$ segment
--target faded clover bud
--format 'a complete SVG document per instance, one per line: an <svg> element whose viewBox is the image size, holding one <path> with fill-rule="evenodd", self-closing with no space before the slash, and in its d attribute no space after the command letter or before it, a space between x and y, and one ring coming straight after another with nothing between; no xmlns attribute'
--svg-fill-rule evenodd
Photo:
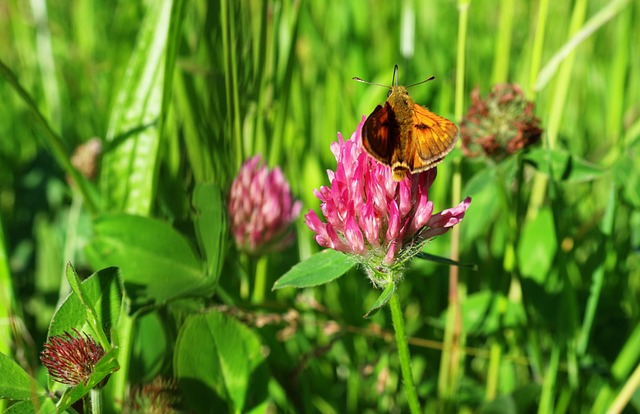
<svg viewBox="0 0 640 414"><path fill-rule="evenodd" d="M542 133L538 119L534 113L535 106L533 102L527 101L520 87L515 84L499 84L494 86L491 93L483 100L480 96L478 86L474 89L471 96L472 102L471 106L461 122L462 149L464 154L470 157L476 157L483 153L494 160L499 161L512 154L539 141Z"/></svg>
<svg viewBox="0 0 640 414"><path fill-rule="evenodd" d="M102 145L100 139L95 137L77 147L71 158L72 165L83 175L90 180L94 179L96 175L98 167L98 162L102 149Z"/></svg>

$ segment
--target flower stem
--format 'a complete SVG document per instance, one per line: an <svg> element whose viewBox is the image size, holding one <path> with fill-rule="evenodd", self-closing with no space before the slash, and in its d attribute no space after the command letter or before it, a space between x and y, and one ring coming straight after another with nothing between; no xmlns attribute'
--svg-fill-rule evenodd
<svg viewBox="0 0 640 414"><path fill-rule="evenodd" d="M13 282L11 274L7 252L7 245L5 241L5 236L3 230L3 224L0 216L0 353L7 355L11 355L13 337L11 328L12 324L11 319L14 312L13 305L16 301L13 288Z"/></svg>
<svg viewBox="0 0 640 414"><path fill-rule="evenodd" d="M119 349L118 356L119 370L112 374L103 392L107 393L106 402L106 410L110 412L114 410L120 412L124 401L126 401L131 357L133 350L133 340L135 324L135 319L133 316L123 313L120 317L117 330L118 344Z"/></svg>
<svg viewBox="0 0 640 414"><path fill-rule="evenodd" d="M254 272L252 271L253 267L252 261L250 257L246 254L242 253L240 256L241 268L240 275L240 295L241 299L246 300L249 298L250 292L250 285L249 281L251 276Z"/></svg>
<svg viewBox="0 0 640 414"><path fill-rule="evenodd" d="M252 303L257 304L264 302L267 279L268 258L263 255L256 259L255 258L256 262L254 268L255 272L253 276L255 281L253 293L252 298Z"/></svg>
<svg viewBox="0 0 640 414"><path fill-rule="evenodd" d="M13 340L12 329L13 324L12 319L16 310L13 306L16 302L13 287L13 282L10 271L4 232L3 231L3 224L0 216L0 353L11 356L11 352ZM4 400L0 400L0 412L4 412L7 404Z"/></svg>
<svg viewBox="0 0 640 414"><path fill-rule="evenodd" d="M100 388L94 388L90 390L88 396L87 394L88 400L85 406L85 412L93 414L102 414L102 396Z"/></svg>
<svg viewBox="0 0 640 414"><path fill-rule="evenodd" d="M451 399L457 388L457 382L460 371L460 361L463 357L461 349L464 342L464 333L462 329L460 305L460 294L465 292L464 283L459 283L459 270L457 266L451 266L449 270L449 299L442 356L438 379L438 395L447 399ZM458 0L458 7L459 15L456 65L455 118L458 122L462 119L464 104L466 60L466 41L470 0ZM454 170L452 181L451 198L456 202L462 198L462 178L460 158L454 160ZM451 236L451 252L450 256L452 260L459 260L460 253L460 233L458 228L453 228Z"/></svg>
<svg viewBox="0 0 640 414"><path fill-rule="evenodd" d="M389 302L398 351L401 366L401 370L404 382L406 394L411 414L419 414L421 411L413 378L410 365L410 358L408 344L406 337L404 319L397 290L390 298Z"/></svg>

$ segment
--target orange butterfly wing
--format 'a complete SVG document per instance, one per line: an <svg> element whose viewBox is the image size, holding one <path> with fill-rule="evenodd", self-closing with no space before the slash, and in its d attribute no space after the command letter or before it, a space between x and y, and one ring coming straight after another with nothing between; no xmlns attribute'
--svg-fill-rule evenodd
<svg viewBox="0 0 640 414"><path fill-rule="evenodd" d="M412 139L409 140L409 147L406 153L412 155L411 159L406 160L409 167L412 172L419 172L427 170L436 166L453 148L458 136L458 128L454 123L433 113L420 105L414 104Z"/></svg>
<svg viewBox="0 0 640 414"><path fill-rule="evenodd" d="M383 164L391 165L394 150L398 144L397 142L398 138L397 124L394 113L387 102L384 106L378 105L366 120L363 126L362 135L363 145L367 153Z"/></svg>

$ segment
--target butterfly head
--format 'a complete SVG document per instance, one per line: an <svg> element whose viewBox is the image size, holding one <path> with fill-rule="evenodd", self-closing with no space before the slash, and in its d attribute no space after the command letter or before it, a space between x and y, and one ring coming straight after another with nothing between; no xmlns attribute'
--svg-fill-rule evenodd
<svg viewBox="0 0 640 414"><path fill-rule="evenodd" d="M414 104L414 103L407 90L406 86L393 86L390 91L387 101L392 108L396 109L403 108L412 109Z"/></svg>

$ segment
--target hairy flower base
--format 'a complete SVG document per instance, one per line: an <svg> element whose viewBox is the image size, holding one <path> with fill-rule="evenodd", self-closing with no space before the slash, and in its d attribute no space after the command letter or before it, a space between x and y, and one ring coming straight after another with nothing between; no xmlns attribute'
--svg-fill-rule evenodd
<svg viewBox="0 0 640 414"><path fill-rule="evenodd" d="M400 277L405 262L419 252L427 241L445 232L460 221L469 205L470 198L466 199L458 206L433 215L434 204L428 200L428 191L436 177L436 168L418 174L408 175L400 183L393 180L390 168L377 162L366 153L362 145L361 133L365 116L350 140L344 141L339 133L339 140L330 146L337 160L336 172L328 171L330 187L324 186L314 192L321 201L321 211L327 222L322 222L315 211L310 210L305 217L306 225L316 233L315 240L322 246L347 253L356 257L375 286L381 288Z"/></svg>
<svg viewBox="0 0 640 414"><path fill-rule="evenodd" d="M88 381L94 371L95 364L105 355L104 349L94 340L85 334L84 337L76 330L74 329L76 336L72 336L69 332L65 332L65 335L51 337L45 345L40 357L41 361L48 371L50 376L56 381L68 385L75 386Z"/></svg>
<svg viewBox="0 0 640 414"><path fill-rule="evenodd" d="M130 396L125 402L124 413L153 413L162 414L177 413L178 411L174 408L180 401L177 384L174 380L157 377L152 382L142 385L135 386L132 390Z"/></svg>

